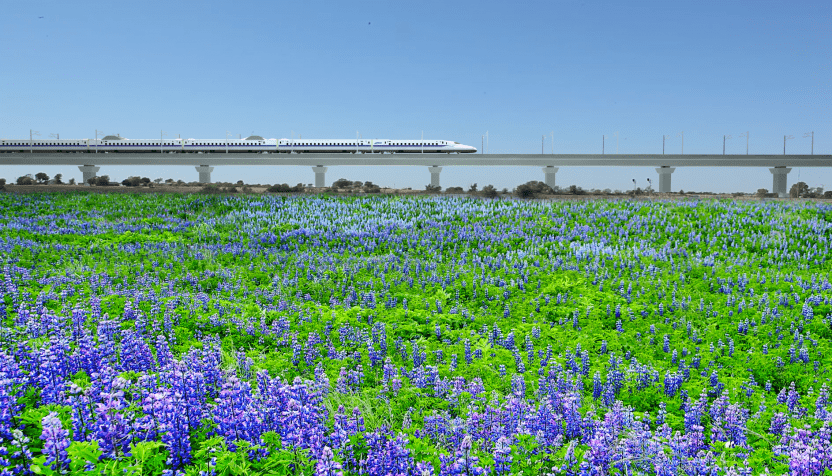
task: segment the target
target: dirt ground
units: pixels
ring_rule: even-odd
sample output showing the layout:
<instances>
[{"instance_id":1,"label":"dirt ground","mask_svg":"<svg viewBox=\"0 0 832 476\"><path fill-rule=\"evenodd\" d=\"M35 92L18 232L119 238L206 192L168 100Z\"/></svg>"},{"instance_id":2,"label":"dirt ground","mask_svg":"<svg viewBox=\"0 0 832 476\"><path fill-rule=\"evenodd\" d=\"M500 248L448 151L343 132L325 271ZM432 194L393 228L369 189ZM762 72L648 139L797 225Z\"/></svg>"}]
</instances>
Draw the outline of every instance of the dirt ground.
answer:
<instances>
[{"instance_id":1,"label":"dirt ground","mask_svg":"<svg viewBox=\"0 0 832 476\"><path fill-rule=\"evenodd\" d=\"M9 193L25 194L42 193L75 193L79 192L94 193L139 194L153 194L166 193L189 194L200 193L202 186L174 185L155 185L151 187L101 186L77 185L23 185L5 184L5 190ZM664 199L679 200L702 199L731 199L741 201L792 201L796 199L788 198L761 198L751 195L733 196L729 194L694 193L653 193L649 195L611 195L586 193L579 195L564 194L537 196L536 200L565 200L574 201L608 199L660 200ZM350 192L328 188L319 188L309 187L302 193L311 195L325 193L341 196L361 196L376 195L360 192ZM382 188L380 195L428 195L424 190L417 190ZM267 186L252 186L252 194L260 194L266 192ZM469 193L453 194L440 193L435 195L458 197L470 197ZM512 195L500 193L496 198L517 198ZM817 199L798 199L802 201L817 201L828 202L831 200ZM296 193L281 193L276 195L296 195ZM230 195L245 195L241 191ZM239 191L243 187L234 185Z\"/></svg>"}]
</instances>

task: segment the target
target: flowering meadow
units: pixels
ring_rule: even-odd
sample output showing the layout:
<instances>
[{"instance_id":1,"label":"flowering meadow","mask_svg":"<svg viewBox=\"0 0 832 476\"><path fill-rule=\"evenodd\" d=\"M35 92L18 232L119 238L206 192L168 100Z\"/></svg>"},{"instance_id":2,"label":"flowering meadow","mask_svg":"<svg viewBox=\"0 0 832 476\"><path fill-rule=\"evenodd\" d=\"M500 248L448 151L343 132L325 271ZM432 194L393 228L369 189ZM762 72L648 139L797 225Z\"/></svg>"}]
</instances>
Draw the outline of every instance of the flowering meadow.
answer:
<instances>
[{"instance_id":1,"label":"flowering meadow","mask_svg":"<svg viewBox=\"0 0 832 476\"><path fill-rule=\"evenodd\" d=\"M829 270L832 207L818 204L714 201L526 201L455 198L219 196L191 195L1 195L0 204L0 466L1 474L328 475L679 475L824 474L832 465L832 406L829 385L831 323Z\"/></svg>"}]
</instances>

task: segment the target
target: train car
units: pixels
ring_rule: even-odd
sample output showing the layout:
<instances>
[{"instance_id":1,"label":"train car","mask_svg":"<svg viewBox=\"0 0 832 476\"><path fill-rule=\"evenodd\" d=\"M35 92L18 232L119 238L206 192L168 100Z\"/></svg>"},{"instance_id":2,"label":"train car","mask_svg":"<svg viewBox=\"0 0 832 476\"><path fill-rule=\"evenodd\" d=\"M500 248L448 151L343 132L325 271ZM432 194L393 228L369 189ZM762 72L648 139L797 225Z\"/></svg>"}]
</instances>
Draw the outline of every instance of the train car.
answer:
<instances>
[{"instance_id":1,"label":"train car","mask_svg":"<svg viewBox=\"0 0 832 476\"><path fill-rule=\"evenodd\" d=\"M85 152L88 144L88 139L54 140L36 140L0 139L0 152L14 153L45 152Z\"/></svg>"},{"instance_id":2,"label":"train car","mask_svg":"<svg viewBox=\"0 0 832 476\"><path fill-rule=\"evenodd\" d=\"M370 139L366 140L344 139L311 139L307 140L301 139L294 140L286 139L280 139L278 145L280 152L296 153L475 153L477 148L465 145L453 141L437 140L408 140Z\"/></svg>"}]
</instances>

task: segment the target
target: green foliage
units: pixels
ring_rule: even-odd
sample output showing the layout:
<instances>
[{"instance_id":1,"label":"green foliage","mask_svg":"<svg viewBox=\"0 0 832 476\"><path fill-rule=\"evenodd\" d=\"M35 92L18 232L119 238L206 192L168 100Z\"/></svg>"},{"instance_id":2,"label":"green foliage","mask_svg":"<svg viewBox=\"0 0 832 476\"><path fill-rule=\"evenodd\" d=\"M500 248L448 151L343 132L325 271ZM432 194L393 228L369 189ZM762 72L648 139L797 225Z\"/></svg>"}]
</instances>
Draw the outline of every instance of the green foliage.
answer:
<instances>
[{"instance_id":1,"label":"green foliage","mask_svg":"<svg viewBox=\"0 0 832 476\"><path fill-rule=\"evenodd\" d=\"M605 380L611 352L656 370L659 380L640 390L628 379L617 398L638 415L656 417L661 401L667 405L666 421L673 431L685 430L679 398L666 397L660 378L679 367L661 347L666 334L672 350L687 349L686 364L699 355L703 366L692 370L684 388L693 399L709 386L701 372L712 362L732 399L753 410L762 402L769 410L750 424L748 465L781 474L789 470L773 459L773 442L767 433L778 391L794 382L808 408L814 403L806 393L823 381L810 364L787 361L795 325L818 343L808 342L812 360L819 360L821 373L829 364L831 329L824 317L832 312L830 304L813 305L814 319L803 318L792 295L810 296L830 270L825 235L797 232L829 219L829 212L808 207L754 206L703 202L697 205L613 202L596 204L524 203L521 209L507 201L470 200L457 207L443 207L437 198L415 199L421 218L399 217L401 225L389 225L389 241L379 239L364 221L349 222L349 216L391 217L398 198L316 198L295 202L285 197L235 197L210 195L141 197L79 196L38 198L26 204L2 195L0 225L20 215L39 227L72 227L67 209L102 229L100 233L47 233L10 225L0 231L8 242L36 242L34 249L19 246L9 255L18 268L50 263L42 275L12 278L29 296L44 296L43 306L58 316L96 291L85 280L65 298L58 297L64 288L53 276L108 276L110 289L101 298L101 315L121 316L135 300L119 290L140 288L159 297L159 312L146 300L139 305L149 327L165 325L163 316L170 317L169 343L177 356L206 345L199 335L220 339L223 371L243 372L237 353L252 359L251 375L262 369L286 380L311 378L318 363L334 385L341 367L353 370L360 359L366 375L361 387L350 393L330 392L324 403L330 417L341 407L360 410L367 431L389 428L408 433L413 458L438 464L439 447L427 436L414 436L427 417L441 412L464 418L481 409L485 401L512 393L511 377L517 373L513 353L479 332L485 326L512 332L525 365L526 399L536 399L541 368L538 354L530 363L521 346L530 335L536 352L551 346L552 365L563 365L566 350L587 349L590 367ZM208 421L191 435L195 459L188 472L216 470L220 474L309 474L314 464L307 453L284 447L275 433L263 438L270 455L255 462L246 453L259 447L211 436L212 424ZM343 340L337 329L348 326L371 336L374 323L385 323L389 357L394 367L411 369L414 344L443 378L481 379L485 392L479 400L463 392L456 401L438 398L425 389L406 384L396 395L381 394L381 369L370 365L366 339ZM159 474L168 452L161 443L136 443L129 458L100 462L96 443L74 442L69 447L72 474ZM568 449L580 461L587 446L540 448L533 436L519 435L513 444L514 474L545 474L562 464ZM270 329L285 318L302 347L312 332L350 356L340 360L324 356L313 364L294 362L290 339L257 332L261 325ZM17 399L25 408L19 418L37 456L43 416L55 410L66 428L71 428L69 407L40 406L40 394L30 387ZM321 204L338 208L350 233L313 228L305 214ZM396 298L396 307L329 304L331 295L343 303L343 291L352 288ZM592 374L584 377L584 413L592 405L600 417L608 410L591 396ZM737 448L716 447L725 466L744 464ZM762 324L760 298L765 294L781 315ZM611 253L595 252L577 259L575 250L588 244L610 246ZM16 326L12 294L4 294L8 328ZM749 216L765 215L742 234L731 232L745 225L738 210ZM393 261L423 266L420 273L384 267ZM90 385L90 376L80 370L68 379L83 389ZM464 364L464 340L484 357ZM365 440L360 435L350 440L357 457L367 454ZM52 475L41 454L34 459L32 472ZM482 464L491 464L490 448L474 447ZM740 389L752 375L757 384L751 397ZM752 319L758 324L739 334L737 322ZM736 346L733 356L717 345L731 338ZM136 385L141 373L124 371L120 376ZM29 340L33 349L47 345L48 335ZM190 305L196 293L206 293L209 303ZM299 216L274 215L293 204ZM405 344L407 359L393 348L397 338ZM743 312L728 297L747 300ZM612 311L621 305L621 331ZM810 259L791 258L808 250L816 254ZM450 371L450 356L458 356L458 368ZM774 348L777 333L785 334L782 346ZM136 320L122 323L122 329L135 329ZM780 295L792 299L785 305L776 304ZM748 280L741 290L736 284L739 276ZM296 307L277 310L282 300ZM632 284L632 296L618 289ZM778 356L786 361L781 368L773 364ZM774 250L781 254L780 261L768 257ZM763 392L764 383L771 382L772 392ZM413 425L402 429L406 414ZM407 239L411 229L420 239ZM578 329L571 324L577 310ZM155 251L164 245L175 251ZM794 419L795 426L811 419ZM619 235L606 231L616 225Z\"/></svg>"}]
</instances>

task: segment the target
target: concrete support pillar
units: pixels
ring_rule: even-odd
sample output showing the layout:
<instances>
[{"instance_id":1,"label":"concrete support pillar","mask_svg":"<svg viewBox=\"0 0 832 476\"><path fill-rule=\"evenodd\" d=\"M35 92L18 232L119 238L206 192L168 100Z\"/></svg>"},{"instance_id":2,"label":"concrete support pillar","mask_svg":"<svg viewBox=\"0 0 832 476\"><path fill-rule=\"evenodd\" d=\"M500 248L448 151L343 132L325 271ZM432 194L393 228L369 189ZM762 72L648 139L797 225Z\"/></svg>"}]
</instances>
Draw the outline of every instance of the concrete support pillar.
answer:
<instances>
[{"instance_id":1,"label":"concrete support pillar","mask_svg":"<svg viewBox=\"0 0 832 476\"><path fill-rule=\"evenodd\" d=\"M83 179L83 184L87 184L88 180L92 178L96 177L96 174L101 168L93 165L85 165L81 166L77 166L82 173Z\"/></svg>"},{"instance_id":2,"label":"concrete support pillar","mask_svg":"<svg viewBox=\"0 0 832 476\"><path fill-rule=\"evenodd\" d=\"M209 166L205 165L198 166L194 166L199 175L199 183L210 184L211 182L211 172L213 171L214 167Z\"/></svg>"},{"instance_id":3,"label":"concrete support pillar","mask_svg":"<svg viewBox=\"0 0 832 476\"><path fill-rule=\"evenodd\" d=\"M325 174L327 170L327 167L321 166L316 166L311 168L315 175L315 187L320 188L325 187Z\"/></svg>"},{"instance_id":4,"label":"concrete support pillar","mask_svg":"<svg viewBox=\"0 0 832 476\"><path fill-rule=\"evenodd\" d=\"M780 198L788 197L787 180L787 175L791 170L791 168L787 168L783 166L779 166L769 169L773 176L773 183L772 192L777 193Z\"/></svg>"},{"instance_id":5,"label":"concrete support pillar","mask_svg":"<svg viewBox=\"0 0 832 476\"><path fill-rule=\"evenodd\" d=\"M442 167L438 166L430 166L429 170L431 174L431 186L440 186L440 173L442 169Z\"/></svg>"},{"instance_id":6,"label":"concrete support pillar","mask_svg":"<svg viewBox=\"0 0 832 476\"><path fill-rule=\"evenodd\" d=\"M664 166L655 169L659 176L659 192L663 193L667 193L671 192L671 174L675 171L675 167Z\"/></svg>"},{"instance_id":7,"label":"concrete support pillar","mask_svg":"<svg viewBox=\"0 0 832 476\"><path fill-rule=\"evenodd\" d=\"M554 189L556 185L556 175L559 169L558 167L550 166L542 167L542 171L544 172L544 183L548 186Z\"/></svg>"}]
</instances>

